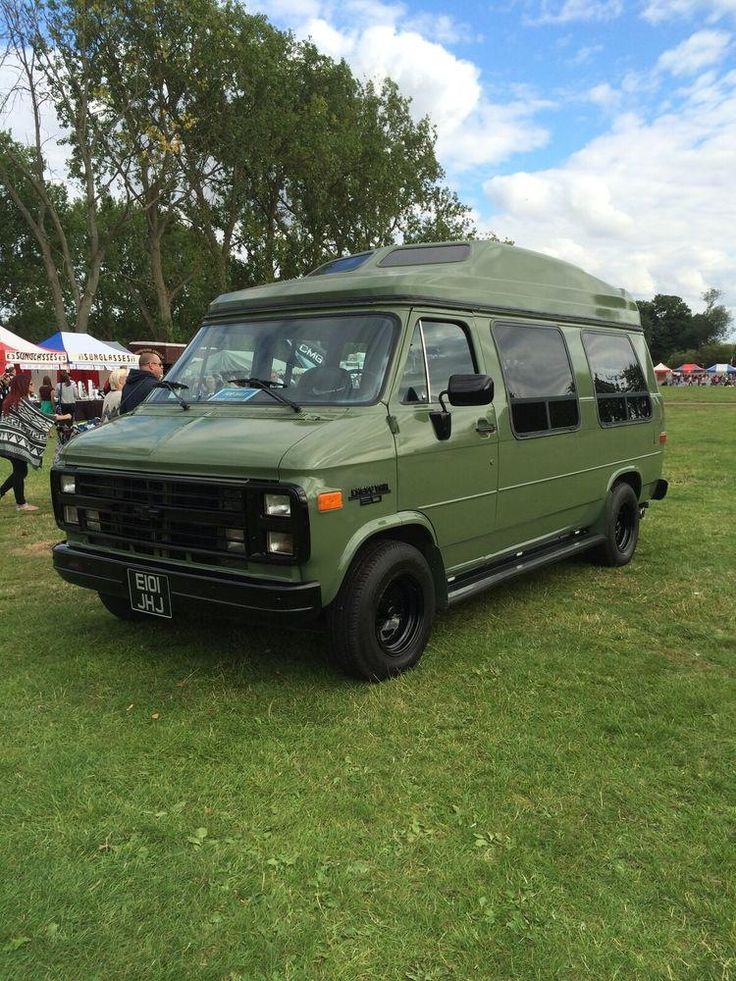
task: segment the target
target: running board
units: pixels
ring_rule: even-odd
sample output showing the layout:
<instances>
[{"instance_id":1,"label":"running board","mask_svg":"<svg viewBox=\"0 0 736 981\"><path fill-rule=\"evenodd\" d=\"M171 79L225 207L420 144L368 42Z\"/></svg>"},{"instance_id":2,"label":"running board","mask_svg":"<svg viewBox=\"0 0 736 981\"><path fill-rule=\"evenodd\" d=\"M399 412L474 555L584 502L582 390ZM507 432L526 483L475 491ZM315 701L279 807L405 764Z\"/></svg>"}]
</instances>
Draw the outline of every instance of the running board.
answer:
<instances>
[{"instance_id":1,"label":"running board","mask_svg":"<svg viewBox=\"0 0 736 981\"><path fill-rule=\"evenodd\" d=\"M516 577L581 553L605 541L605 536L582 532L574 536L568 536L551 544L521 553L517 553L448 581L448 606L452 606L486 590Z\"/></svg>"}]
</instances>

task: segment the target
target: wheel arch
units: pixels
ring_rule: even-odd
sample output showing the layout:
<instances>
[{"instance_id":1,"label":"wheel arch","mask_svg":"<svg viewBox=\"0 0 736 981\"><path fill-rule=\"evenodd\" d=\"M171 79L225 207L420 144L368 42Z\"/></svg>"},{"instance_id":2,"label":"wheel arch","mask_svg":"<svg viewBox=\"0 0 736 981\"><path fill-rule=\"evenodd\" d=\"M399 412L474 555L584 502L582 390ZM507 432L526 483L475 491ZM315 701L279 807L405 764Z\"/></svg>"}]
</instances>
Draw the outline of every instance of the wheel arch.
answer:
<instances>
[{"instance_id":1,"label":"wheel arch","mask_svg":"<svg viewBox=\"0 0 736 981\"><path fill-rule=\"evenodd\" d=\"M606 492L610 494L617 485L621 483L626 483L630 485L638 500L640 499L643 485L643 479L641 473L635 468L628 467L613 474Z\"/></svg>"},{"instance_id":2,"label":"wheel arch","mask_svg":"<svg viewBox=\"0 0 736 981\"><path fill-rule=\"evenodd\" d=\"M403 512L392 516L392 520L372 522L362 527L348 542L338 565L335 578L327 591L323 589L323 598L327 606L337 594L347 572L359 553L373 542L385 540L401 541L416 548L426 559L431 571L435 587L437 609L444 609L447 605L447 581L441 552L437 544L433 526L425 516L417 512Z\"/></svg>"}]
</instances>

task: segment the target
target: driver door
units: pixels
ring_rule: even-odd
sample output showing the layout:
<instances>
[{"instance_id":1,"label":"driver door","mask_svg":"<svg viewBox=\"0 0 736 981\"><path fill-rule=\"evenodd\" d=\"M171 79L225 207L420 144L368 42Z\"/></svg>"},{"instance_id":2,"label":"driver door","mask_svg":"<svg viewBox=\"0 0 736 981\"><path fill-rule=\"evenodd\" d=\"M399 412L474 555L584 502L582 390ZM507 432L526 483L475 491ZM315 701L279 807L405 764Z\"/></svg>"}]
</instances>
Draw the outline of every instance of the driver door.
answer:
<instances>
[{"instance_id":1,"label":"driver door","mask_svg":"<svg viewBox=\"0 0 736 981\"><path fill-rule=\"evenodd\" d=\"M432 312L414 311L410 323L410 341L390 402L390 411L396 421L395 434L398 474L398 503L401 510L422 512L432 522L447 568L474 562L491 553L496 511L498 440L494 405L455 407L446 403L452 417L450 438L439 440L430 417L431 412L440 410L439 393L445 390L452 374L470 374L484 371L473 343L470 322Z\"/></svg>"}]
</instances>

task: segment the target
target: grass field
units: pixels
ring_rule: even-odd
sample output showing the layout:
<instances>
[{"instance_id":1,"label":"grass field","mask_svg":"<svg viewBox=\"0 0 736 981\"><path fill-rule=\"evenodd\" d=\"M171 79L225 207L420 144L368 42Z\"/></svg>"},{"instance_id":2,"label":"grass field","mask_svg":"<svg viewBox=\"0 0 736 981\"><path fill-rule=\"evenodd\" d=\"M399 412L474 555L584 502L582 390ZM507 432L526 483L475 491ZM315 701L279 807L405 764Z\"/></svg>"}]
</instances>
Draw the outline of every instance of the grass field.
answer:
<instances>
[{"instance_id":1,"label":"grass field","mask_svg":"<svg viewBox=\"0 0 736 981\"><path fill-rule=\"evenodd\" d=\"M710 404L729 404L736 405L736 386L690 386L676 387L664 386L660 390L666 403L670 405L687 404L695 402L700 402Z\"/></svg>"},{"instance_id":2,"label":"grass field","mask_svg":"<svg viewBox=\"0 0 736 981\"><path fill-rule=\"evenodd\" d=\"M344 680L326 668L319 634L282 634L227 622L118 624L92 594L65 584L51 572L49 545L58 538L50 513L46 469L30 478L28 499L44 506L40 515L18 515L6 497L0 505L0 604L2 608L0 863L0 979L410 979L727 979L736 976L736 862L735 563L736 405L679 405L668 413L668 498L649 510L634 563L619 571L571 561L493 592L439 619L421 667L396 681L374 687Z\"/></svg>"}]
</instances>

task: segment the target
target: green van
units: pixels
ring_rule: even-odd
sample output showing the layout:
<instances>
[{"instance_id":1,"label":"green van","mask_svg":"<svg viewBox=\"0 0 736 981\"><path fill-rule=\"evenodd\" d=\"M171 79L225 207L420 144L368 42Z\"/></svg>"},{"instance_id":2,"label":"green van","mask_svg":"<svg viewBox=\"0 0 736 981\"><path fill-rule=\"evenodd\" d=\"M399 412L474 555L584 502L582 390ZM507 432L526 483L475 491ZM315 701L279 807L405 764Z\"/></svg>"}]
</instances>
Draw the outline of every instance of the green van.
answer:
<instances>
[{"instance_id":1,"label":"green van","mask_svg":"<svg viewBox=\"0 0 736 981\"><path fill-rule=\"evenodd\" d=\"M587 550L609 567L627 564L635 551L643 510L668 490L663 474L664 413L635 303L629 295L566 263L512 246L482 242L385 247L334 260L305 277L223 295L213 302L201 328L167 377L135 411L69 442L51 476L56 519L67 540L54 547L54 565L65 581L96 590L106 608L121 619L172 617L193 602L295 624L323 619L333 660L350 673L373 681L393 676L419 662L436 612L527 571Z\"/></svg>"}]
</instances>

